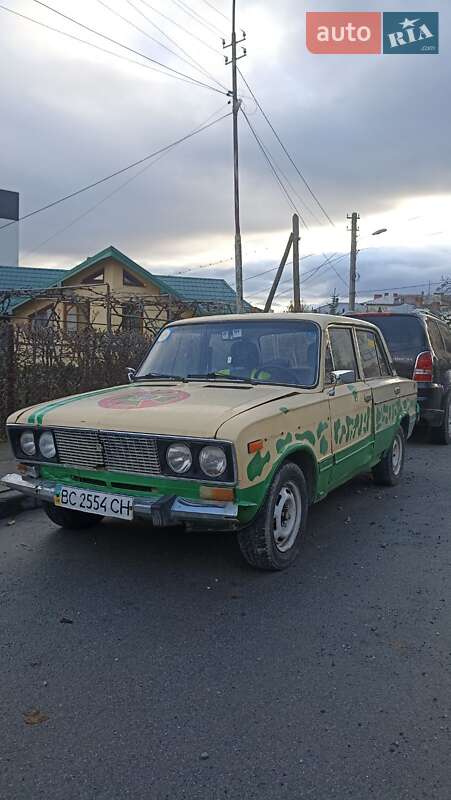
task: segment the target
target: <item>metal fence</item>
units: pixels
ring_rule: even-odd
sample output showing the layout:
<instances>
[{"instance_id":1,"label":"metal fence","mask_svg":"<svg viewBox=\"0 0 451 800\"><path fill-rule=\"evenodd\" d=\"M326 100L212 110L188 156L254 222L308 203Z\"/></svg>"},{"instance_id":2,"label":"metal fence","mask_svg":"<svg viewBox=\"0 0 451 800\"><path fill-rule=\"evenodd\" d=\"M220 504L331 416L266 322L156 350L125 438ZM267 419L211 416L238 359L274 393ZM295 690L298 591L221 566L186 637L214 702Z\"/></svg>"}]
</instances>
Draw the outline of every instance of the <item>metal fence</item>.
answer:
<instances>
[{"instance_id":1,"label":"metal fence","mask_svg":"<svg viewBox=\"0 0 451 800\"><path fill-rule=\"evenodd\" d=\"M6 417L15 409L72 394L124 383L127 379L126 367L138 365L152 340L151 336L137 333L100 331L90 328L80 332L66 332L60 328L50 327L46 328L16 327L9 322L0 322L0 436L3 435Z\"/></svg>"}]
</instances>

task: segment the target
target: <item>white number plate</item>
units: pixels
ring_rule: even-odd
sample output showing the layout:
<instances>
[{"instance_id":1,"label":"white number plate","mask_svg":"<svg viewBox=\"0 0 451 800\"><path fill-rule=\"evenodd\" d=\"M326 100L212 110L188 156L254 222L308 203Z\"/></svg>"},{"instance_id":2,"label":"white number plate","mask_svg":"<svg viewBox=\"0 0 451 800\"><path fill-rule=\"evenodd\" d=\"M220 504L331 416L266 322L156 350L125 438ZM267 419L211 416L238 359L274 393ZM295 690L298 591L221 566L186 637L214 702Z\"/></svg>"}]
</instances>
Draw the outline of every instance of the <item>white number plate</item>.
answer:
<instances>
[{"instance_id":1,"label":"white number plate","mask_svg":"<svg viewBox=\"0 0 451 800\"><path fill-rule=\"evenodd\" d=\"M133 519L133 502L132 498L122 495L117 495L70 487L61 486L57 488L54 498L54 502L55 506L68 508L74 510L96 514L109 517L113 517L130 520Z\"/></svg>"}]
</instances>

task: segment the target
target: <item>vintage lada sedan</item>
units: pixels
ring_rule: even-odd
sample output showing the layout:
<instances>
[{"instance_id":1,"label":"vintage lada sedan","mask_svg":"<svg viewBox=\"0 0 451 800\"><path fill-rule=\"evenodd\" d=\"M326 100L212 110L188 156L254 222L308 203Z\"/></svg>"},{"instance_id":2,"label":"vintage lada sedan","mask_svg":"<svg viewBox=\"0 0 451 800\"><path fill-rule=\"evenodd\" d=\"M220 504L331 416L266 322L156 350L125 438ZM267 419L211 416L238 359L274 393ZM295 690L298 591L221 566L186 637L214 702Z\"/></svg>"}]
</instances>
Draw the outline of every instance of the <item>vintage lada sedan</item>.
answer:
<instances>
[{"instance_id":1,"label":"vintage lada sedan","mask_svg":"<svg viewBox=\"0 0 451 800\"><path fill-rule=\"evenodd\" d=\"M375 482L391 487L399 481L403 470L406 443L417 417L417 390L414 381L397 377L380 330L363 320L316 314L254 314L189 319L168 324L160 333L138 370L129 374L130 383L48 402L13 413L6 422L9 440L19 463L18 472L2 478L8 486L39 497L50 520L63 528L82 529L98 524L103 516L123 519L146 518L153 527L183 524L192 529L236 531L243 556L254 567L277 571L290 565L298 554L306 527L309 506L357 474L372 471Z\"/></svg>"}]
</instances>

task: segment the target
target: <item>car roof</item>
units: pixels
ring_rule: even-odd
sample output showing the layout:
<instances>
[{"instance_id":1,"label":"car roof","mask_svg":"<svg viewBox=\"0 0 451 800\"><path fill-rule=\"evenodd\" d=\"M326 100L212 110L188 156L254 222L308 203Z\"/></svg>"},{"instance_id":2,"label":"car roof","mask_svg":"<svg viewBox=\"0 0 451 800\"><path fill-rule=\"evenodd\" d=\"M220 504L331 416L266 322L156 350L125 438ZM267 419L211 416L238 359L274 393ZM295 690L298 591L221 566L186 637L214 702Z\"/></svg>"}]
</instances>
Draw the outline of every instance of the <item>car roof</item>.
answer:
<instances>
[{"instance_id":1,"label":"car roof","mask_svg":"<svg viewBox=\"0 0 451 800\"><path fill-rule=\"evenodd\" d=\"M349 326L353 319L351 316L309 313L270 313L255 313L218 315L190 318L176 321L169 324L176 326L189 324L216 323L231 323L266 322L269 324L275 321L282 321L286 322L297 321L306 321L315 323L324 328L331 324L338 325L345 325ZM372 329L378 329L371 323L363 320L359 320L359 324Z\"/></svg>"}]
</instances>

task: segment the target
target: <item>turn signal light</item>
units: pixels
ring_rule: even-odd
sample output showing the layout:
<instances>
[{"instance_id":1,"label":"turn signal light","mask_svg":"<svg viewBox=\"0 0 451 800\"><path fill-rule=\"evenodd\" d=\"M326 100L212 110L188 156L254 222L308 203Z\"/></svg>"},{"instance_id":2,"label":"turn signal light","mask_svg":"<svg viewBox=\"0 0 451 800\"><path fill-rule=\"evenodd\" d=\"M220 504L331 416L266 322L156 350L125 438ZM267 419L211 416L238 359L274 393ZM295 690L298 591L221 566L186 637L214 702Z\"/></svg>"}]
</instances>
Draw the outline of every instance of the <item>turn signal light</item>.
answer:
<instances>
[{"instance_id":1,"label":"turn signal light","mask_svg":"<svg viewBox=\"0 0 451 800\"><path fill-rule=\"evenodd\" d=\"M432 382L433 378L433 363L430 351L426 351L418 354L416 361L413 374L413 380L420 382Z\"/></svg>"},{"instance_id":2,"label":"turn signal light","mask_svg":"<svg viewBox=\"0 0 451 800\"><path fill-rule=\"evenodd\" d=\"M234 500L234 488L216 487L200 486L200 498L210 500L215 500L223 502L228 502Z\"/></svg>"},{"instance_id":3,"label":"turn signal light","mask_svg":"<svg viewBox=\"0 0 451 800\"><path fill-rule=\"evenodd\" d=\"M264 442L260 439L261 440L255 440L247 444L248 453L251 454L255 453L258 451L262 450L264 446Z\"/></svg>"}]
</instances>

